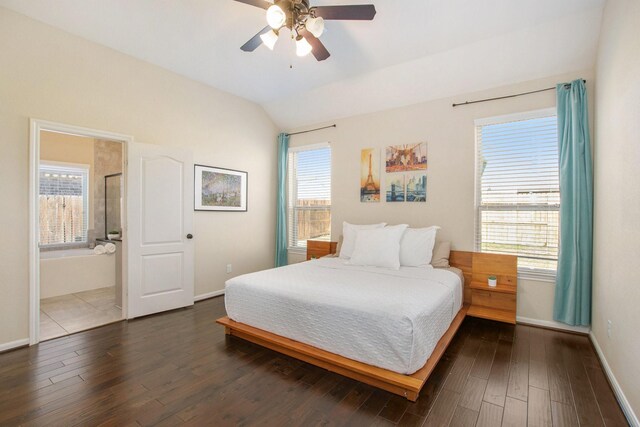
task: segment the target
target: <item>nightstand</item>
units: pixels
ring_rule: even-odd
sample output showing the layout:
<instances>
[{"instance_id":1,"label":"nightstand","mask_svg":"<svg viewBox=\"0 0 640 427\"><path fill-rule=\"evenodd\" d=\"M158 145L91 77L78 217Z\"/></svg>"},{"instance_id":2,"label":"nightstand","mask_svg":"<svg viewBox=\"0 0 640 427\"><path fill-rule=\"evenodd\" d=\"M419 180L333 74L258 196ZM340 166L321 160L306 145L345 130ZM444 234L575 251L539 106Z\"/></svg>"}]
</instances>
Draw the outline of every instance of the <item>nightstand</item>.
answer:
<instances>
[{"instance_id":1,"label":"nightstand","mask_svg":"<svg viewBox=\"0 0 640 427\"><path fill-rule=\"evenodd\" d=\"M471 291L471 305L467 313L468 315L483 318L516 324L516 286L509 284L501 284L499 280L497 287L490 287L486 281L482 282L472 281L470 285Z\"/></svg>"},{"instance_id":2,"label":"nightstand","mask_svg":"<svg viewBox=\"0 0 640 427\"><path fill-rule=\"evenodd\" d=\"M314 240L307 240L307 255L306 259L309 260L322 257L331 254L336 254L337 242Z\"/></svg>"},{"instance_id":3,"label":"nightstand","mask_svg":"<svg viewBox=\"0 0 640 427\"><path fill-rule=\"evenodd\" d=\"M468 307L467 315L482 318L515 324L516 320L517 292L517 257L512 255L471 252L452 251L450 261L452 266L456 266L462 270L465 278L464 295L464 302ZM488 284L488 277L493 275L497 276L497 286L491 288Z\"/></svg>"}]
</instances>

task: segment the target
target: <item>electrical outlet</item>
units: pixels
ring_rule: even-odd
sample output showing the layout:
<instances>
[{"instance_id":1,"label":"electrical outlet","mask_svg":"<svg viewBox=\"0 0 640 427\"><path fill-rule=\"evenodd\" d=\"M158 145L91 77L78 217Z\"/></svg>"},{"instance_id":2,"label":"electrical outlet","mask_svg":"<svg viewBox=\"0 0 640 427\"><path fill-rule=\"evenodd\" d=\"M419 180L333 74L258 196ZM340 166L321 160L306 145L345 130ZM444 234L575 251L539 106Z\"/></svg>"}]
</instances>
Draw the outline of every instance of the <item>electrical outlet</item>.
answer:
<instances>
[{"instance_id":1,"label":"electrical outlet","mask_svg":"<svg viewBox=\"0 0 640 427\"><path fill-rule=\"evenodd\" d=\"M613 321L609 320L607 322L607 334L609 338L611 338L612 332L612 322Z\"/></svg>"},{"instance_id":2,"label":"electrical outlet","mask_svg":"<svg viewBox=\"0 0 640 427\"><path fill-rule=\"evenodd\" d=\"M232 264L227 264L226 267L226 273L228 274L232 272Z\"/></svg>"}]
</instances>

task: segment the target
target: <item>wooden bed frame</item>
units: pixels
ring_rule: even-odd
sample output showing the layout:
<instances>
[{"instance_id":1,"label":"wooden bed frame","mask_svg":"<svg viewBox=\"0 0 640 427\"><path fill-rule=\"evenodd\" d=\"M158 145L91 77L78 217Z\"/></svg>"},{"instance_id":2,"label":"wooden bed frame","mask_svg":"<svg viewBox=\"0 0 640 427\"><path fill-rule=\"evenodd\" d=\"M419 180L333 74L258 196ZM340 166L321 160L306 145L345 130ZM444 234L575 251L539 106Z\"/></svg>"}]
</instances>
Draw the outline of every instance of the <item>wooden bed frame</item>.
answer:
<instances>
[{"instance_id":1,"label":"wooden bed frame","mask_svg":"<svg viewBox=\"0 0 640 427\"><path fill-rule=\"evenodd\" d=\"M436 345L431 355L423 367L412 375L406 375L352 360L342 356L241 323L233 321L226 316L215 321L225 327L225 334L243 339L314 365L404 397L411 401L416 401L422 388L455 335L467 314L471 300L471 292L470 287L472 271L472 252L451 251L450 265L461 269L465 277L464 284L464 304L452 322L450 326Z\"/></svg>"}]
</instances>

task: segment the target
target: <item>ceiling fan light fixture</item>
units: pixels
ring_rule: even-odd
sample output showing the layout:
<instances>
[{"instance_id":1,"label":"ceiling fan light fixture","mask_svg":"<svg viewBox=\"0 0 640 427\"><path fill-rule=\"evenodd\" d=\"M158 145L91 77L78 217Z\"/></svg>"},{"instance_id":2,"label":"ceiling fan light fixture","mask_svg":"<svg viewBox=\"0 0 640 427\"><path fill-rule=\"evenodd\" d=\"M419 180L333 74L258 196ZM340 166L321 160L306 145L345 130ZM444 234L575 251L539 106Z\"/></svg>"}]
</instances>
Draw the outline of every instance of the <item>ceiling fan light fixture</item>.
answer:
<instances>
[{"instance_id":1,"label":"ceiling fan light fixture","mask_svg":"<svg viewBox=\"0 0 640 427\"><path fill-rule=\"evenodd\" d=\"M267 22L272 28L276 30L281 28L286 22L286 15L280 6L274 4L268 8L266 16Z\"/></svg>"},{"instance_id":2,"label":"ceiling fan light fixture","mask_svg":"<svg viewBox=\"0 0 640 427\"><path fill-rule=\"evenodd\" d=\"M305 24L305 28L312 34L317 38L318 38L323 34L324 30L324 19L321 17L311 17L306 20Z\"/></svg>"},{"instance_id":3,"label":"ceiling fan light fixture","mask_svg":"<svg viewBox=\"0 0 640 427\"><path fill-rule=\"evenodd\" d=\"M278 40L278 34L275 30L271 30L266 33L261 35L260 37L265 46L269 48L271 50L273 50Z\"/></svg>"},{"instance_id":4,"label":"ceiling fan light fixture","mask_svg":"<svg viewBox=\"0 0 640 427\"><path fill-rule=\"evenodd\" d=\"M312 52L312 47L309 43L304 37L300 36L299 35L296 39L296 52L297 56L302 57L306 56L307 55Z\"/></svg>"},{"instance_id":5,"label":"ceiling fan light fixture","mask_svg":"<svg viewBox=\"0 0 640 427\"><path fill-rule=\"evenodd\" d=\"M376 14L376 7L372 4L312 6L313 0L234 0L261 9L265 16L268 25L262 29L239 48L245 52L254 52L260 45L265 44L269 49L274 50L281 29L286 28L296 46L296 54L302 57L312 53L317 61L326 61L331 55L319 37L324 36L325 26L325 21L338 20L372 21Z\"/></svg>"}]
</instances>

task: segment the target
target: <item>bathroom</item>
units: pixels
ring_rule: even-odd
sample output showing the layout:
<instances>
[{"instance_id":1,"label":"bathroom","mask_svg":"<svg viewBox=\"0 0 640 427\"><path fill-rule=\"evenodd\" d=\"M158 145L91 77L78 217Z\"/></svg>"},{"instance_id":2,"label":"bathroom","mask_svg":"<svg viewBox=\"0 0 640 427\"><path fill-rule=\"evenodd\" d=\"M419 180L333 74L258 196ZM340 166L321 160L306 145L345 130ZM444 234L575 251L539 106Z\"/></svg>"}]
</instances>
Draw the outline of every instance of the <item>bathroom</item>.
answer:
<instances>
[{"instance_id":1,"label":"bathroom","mask_svg":"<svg viewBox=\"0 0 640 427\"><path fill-rule=\"evenodd\" d=\"M39 288L40 300L40 341L47 340L123 320L122 303L123 294L122 281L122 228L124 187L123 170L123 144L119 142L44 130L40 133L38 230L40 254Z\"/></svg>"}]
</instances>

